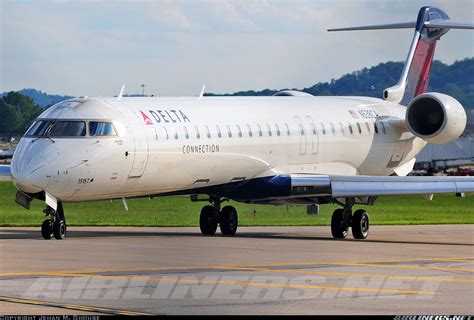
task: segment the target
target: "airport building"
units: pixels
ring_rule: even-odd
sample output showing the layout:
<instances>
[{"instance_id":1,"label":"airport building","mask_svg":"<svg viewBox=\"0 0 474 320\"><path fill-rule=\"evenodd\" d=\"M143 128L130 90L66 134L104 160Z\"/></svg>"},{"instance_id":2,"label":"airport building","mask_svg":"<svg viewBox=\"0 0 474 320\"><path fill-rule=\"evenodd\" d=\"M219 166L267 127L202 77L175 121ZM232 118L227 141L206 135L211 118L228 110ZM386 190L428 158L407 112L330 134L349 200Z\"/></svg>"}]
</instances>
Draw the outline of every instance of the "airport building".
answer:
<instances>
[{"instance_id":1,"label":"airport building","mask_svg":"<svg viewBox=\"0 0 474 320\"><path fill-rule=\"evenodd\" d=\"M447 144L428 144L417 157L415 169L434 169L438 170L452 167L465 166L474 166L474 136L472 135L467 137L462 137L457 140Z\"/></svg>"}]
</instances>

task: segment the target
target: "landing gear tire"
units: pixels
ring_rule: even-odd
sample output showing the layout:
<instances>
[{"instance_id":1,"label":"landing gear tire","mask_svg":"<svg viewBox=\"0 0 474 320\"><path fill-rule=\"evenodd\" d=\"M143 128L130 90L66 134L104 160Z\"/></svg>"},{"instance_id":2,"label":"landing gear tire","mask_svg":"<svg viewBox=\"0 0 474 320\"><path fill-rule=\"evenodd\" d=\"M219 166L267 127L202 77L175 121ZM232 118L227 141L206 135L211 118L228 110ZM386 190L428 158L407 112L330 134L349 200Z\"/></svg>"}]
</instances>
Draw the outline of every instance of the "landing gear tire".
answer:
<instances>
[{"instance_id":1,"label":"landing gear tire","mask_svg":"<svg viewBox=\"0 0 474 320\"><path fill-rule=\"evenodd\" d=\"M343 239L347 237L348 231L348 227L344 227L344 219L343 221L344 210L340 208L334 211L332 216L331 225L331 231L333 238L338 239Z\"/></svg>"},{"instance_id":2,"label":"landing gear tire","mask_svg":"<svg viewBox=\"0 0 474 320\"><path fill-rule=\"evenodd\" d=\"M61 240L65 239L66 235L66 229L67 229L65 221L61 219L62 220L56 220L54 224L53 225L53 234L56 240Z\"/></svg>"},{"instance_id":3,"label":"landing gear tire","mask_svg":"<svg viewBox=\"0 0 474 320\"><path fill-rule=\"evenodd\" d=\"M53 234L53 230L52 223L50 219L43 221L41 228L41 234L44 239L49 240L51 239Z\"/></svg>"},{"instance_id":4,"label":"landing gear tire","mask_svg":"<svg viewBox=\"0 0 474 320\"><path fill-rule=\"evenodd\" d=\"M355 212L352 218L352 233L354 238L357 239L366 239L368 235L369 231L369 218L368 214L365 210L361 209L360 209L356 211Z\"/></svg>"},{"instance_id":5,"label":"landing gear tire","mask_svg":"<svg viewBox=\"0 0 474 320\"><path fill-rule=\"evenodd\" d=\"M200 229L202 234L205 235L213 235L216 233L218 221L217 220L217 213L215 207L211 205L207 205L202 208L200 216Z\"/></svg>"},{"instance_id":6,"label":"landing gear tire","mask_svg":"<svg viewBox=\"0 0 474 320\"><path fill-rule=\"evenodd\" d=\"M238 219L237 210L232 206L226 206L222 209L221 213L220 222L220 229L222 234L227 236L231 236L235 234L237 230L238 226Z\"/></svg>"}]
</instances>

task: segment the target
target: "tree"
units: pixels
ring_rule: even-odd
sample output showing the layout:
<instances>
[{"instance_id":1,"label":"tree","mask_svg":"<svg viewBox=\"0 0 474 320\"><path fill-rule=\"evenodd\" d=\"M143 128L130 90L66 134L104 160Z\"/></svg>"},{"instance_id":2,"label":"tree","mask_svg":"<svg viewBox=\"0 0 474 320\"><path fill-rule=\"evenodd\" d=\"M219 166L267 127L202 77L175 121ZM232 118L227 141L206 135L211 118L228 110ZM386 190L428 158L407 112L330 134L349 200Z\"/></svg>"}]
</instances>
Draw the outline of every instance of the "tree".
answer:
<instances>
[{"instance_id":1,"label":"tree","mask_svg":"<svg viewBox=\"0 0 474 320\"><path fill-rule=\"evenodd\" d=\"M0 100L0 133L11 136L16 135L23 135L31 124L43 111L32 99L17 92L10 92Z\"/></svg>"},{"instance_id":2,"label":"tree","mask_svg":"<svg viewBox=\"0 0 474 320\"><path fill-rule=\"evenodd\" d=\"M16 109L12 106L6 103L2 100L0 100L0 134L10 136L14 135L18 130L19 118L19 114Z\"/></svg>"}]
</instances>

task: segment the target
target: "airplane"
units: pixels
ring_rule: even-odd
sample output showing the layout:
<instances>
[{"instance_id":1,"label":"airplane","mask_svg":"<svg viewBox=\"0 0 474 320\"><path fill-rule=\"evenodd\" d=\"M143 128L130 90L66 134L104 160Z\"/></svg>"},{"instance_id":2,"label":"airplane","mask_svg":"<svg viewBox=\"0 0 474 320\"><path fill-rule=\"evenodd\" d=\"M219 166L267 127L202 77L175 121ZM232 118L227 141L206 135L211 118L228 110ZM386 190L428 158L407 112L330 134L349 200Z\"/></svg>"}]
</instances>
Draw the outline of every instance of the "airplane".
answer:
<instances>
[{"instance_id":1,"label":"airplane","mask_svg":"<svg viewBox=\"0 0 474 320\"><path fill-rule=\"evenodd\" d=\"M14 153L14 149L12 143L14 140L14 138L12 138L10 142L8 144L9 147L8 150L0 150L0 160L10 159L12 158Z\"/></svg>"},{"instance_id":2,"label":"airplane","mask_svg":"<svg viewBox=\"0 0 474 320\"><path fill-rule=\"evenodd\" d=\"M277 205L290 204L312 206L334 203L341 206L332 213L331 232L334 239L346 239L350 228L355 239L366 239L369 232L369 215L365 209L360 208L353 212L353 206L373 205L379 196L398 195L452 193L459 196L474 192L474 177L429 177L407 176L413 168L417 156L427 143L446 143L456 139L465 131L466 114L461 104L454 98L441 93L427 92L429 73L437 41L451 29L474 29L474 23L451 20L446 13L435 7L420 8L417 21L412 22L334 29L328 31L341 31L414 28L415 32L399 82L383 92L383 99L367 97L322 97L292 90L282 91L270 97L204 97L202 92L198 97L123 97L124 86L117 97L103 98L74 98L54 105L41 114L22 137L14 155L11 167L12 180L17 189L16 202L28 209L33 198L45 202L47 218L41 226L43 239L65 239L67 229L63 203L117 199L122 199L125 205L128 198L186 195L193 201L210 202L201 209L199 221L201 233L208 236L216 234L218 225L223 236L235 235L238 225L238 211L231 205L223 205L227 199L245 203Z\"/></svg>"}]
</instances>

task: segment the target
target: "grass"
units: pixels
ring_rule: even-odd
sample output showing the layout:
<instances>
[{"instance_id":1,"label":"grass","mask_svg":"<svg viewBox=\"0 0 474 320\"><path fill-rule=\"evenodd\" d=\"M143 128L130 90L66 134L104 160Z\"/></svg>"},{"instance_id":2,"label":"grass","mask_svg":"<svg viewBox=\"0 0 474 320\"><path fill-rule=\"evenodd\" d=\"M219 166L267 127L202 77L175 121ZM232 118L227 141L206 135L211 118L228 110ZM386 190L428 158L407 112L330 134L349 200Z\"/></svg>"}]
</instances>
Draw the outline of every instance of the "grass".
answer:
<instances>
[{"instance_id":1,"label":"grass","mask_svg":"<svg viewBox=\"0 0 474 320\"><path fill-rule=\"evenodd\" d=\"M85 226L197 226L199 222L199 213L205 202L193 203L186 197L162 197L153 199L134 199L128 200L129 211L125 212L121 200L81 203L66 203L64 207L68 225ZM464 198L460 198L453 195L435 195L434 200L430 202L421 196L404 196L382 197L371 207L364 206L369 212L372 224L395 224L399 225L416 224L474 224L474 195L468 195ZM236 207L239 213L239 226L290 226L329 225L332 213L337 205L327 205L321 206L320 215L306 215L306 206L278 206L250 205L228 202ZM10 181L0 181L0 226L39 226L44 219L42 212L45 206L43 202L34 200L29 211L14 203L16 189ZM253 209L256 209L256 216L254 221Z\"/></svg>"}]
</instances>

